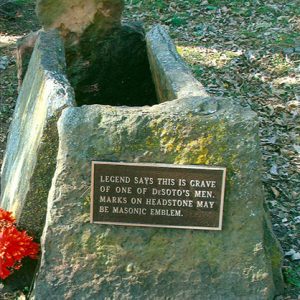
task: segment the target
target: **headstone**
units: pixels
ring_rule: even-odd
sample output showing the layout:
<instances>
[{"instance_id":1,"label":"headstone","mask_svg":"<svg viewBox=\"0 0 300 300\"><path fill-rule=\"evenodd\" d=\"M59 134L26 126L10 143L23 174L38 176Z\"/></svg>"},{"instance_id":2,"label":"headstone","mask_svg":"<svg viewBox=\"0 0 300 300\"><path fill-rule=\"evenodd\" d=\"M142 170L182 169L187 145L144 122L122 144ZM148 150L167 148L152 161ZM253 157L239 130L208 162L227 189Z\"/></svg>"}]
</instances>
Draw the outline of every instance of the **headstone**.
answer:
<instances>
[{"instance_id":1,"label":"headstone","mask_svg":"<svg viewBox=\"0 0 300 300\"><path fill-rule=\"evenodd\" d=\"M257 119L255 114L246 108L242 108L230 99L218 99L207 96L202 86L194 80L175 50L166 34L157 26L147 36L148 54L160 105L136 107L93 105L65 108L57 123L59 145L55 172L49 194L46 222L42 238L43 254L32 297L36 299L54 298L78 299L271 299L282 290L281 265L281 253L270 228L263 204L264 200L260 174L261 166ZM90 223L91 161L142 163L161 163L175 165L199 165L222 166L227 168L226 190L224 202L223 229L219 231L206 231L185 229L132 227Z\"/></svg>"}]
</instances>

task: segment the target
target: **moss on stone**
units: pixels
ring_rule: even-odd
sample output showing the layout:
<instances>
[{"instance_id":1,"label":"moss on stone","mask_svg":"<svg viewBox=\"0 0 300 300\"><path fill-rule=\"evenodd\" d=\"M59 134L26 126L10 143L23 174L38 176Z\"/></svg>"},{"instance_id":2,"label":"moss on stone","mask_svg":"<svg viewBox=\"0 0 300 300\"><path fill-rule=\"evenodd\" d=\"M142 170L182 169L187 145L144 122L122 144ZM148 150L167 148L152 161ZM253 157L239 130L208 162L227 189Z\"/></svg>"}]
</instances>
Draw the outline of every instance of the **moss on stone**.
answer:
<instances>
[{"instance_id":1,"label":"moss on stone","mask_svg":"<svg viewBox=\"0 0 300 300\"><path fill-rule=\"evenodd\" d=\"M30 189L26 195L27 200L24 204L20 215L18 219L18 225L26 230L38 240L42 233L46 216L48 194L51 185L52 177L55 171L56 165L56 159L58 148L58 135L56 123L57 123L58 115L48 121L46 128L44 128L43 134L38 151L36 166L30 182Z\"/></svg>"}]
</instances>

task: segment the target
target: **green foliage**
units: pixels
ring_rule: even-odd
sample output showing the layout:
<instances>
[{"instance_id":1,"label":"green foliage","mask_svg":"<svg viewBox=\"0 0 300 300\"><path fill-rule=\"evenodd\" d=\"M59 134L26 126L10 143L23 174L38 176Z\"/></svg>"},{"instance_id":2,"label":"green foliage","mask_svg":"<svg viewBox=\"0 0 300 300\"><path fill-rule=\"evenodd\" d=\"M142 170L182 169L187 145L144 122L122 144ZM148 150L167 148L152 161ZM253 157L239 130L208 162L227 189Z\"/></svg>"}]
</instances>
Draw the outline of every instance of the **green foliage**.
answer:
<instances>
[{"instance_id":1,"label":"green foliage","mask_svg":"<svg viewBox=\"0 0 300 300\"><path fill-rule=\"evenodd\" d=\"M186 19L180 17L176 15L171 19L171 24L177 27L184 25L187 23Z\"/></svg>"},{"instance_id":2,"label":"green foliage","mask_svg":"<svg viewBox=\"0 0 300 300\"><path fill-rule=\"evenodd\" d=\"M293 47L298 43L300 43L300 36L299 32L289 32L291 33L280 34L277 38L275 42L276 43L284 47Z\"/></svg>"},{"instance_id":3,"label":"green foliage","mask_svg":"<svg viewBox=\"0 0 300 300\"><path fill-rule=\"evenodd\" d=\"M218 9L218 7L216 6L209 5L205 7L207 8L205 9L213 11Z\"/></svg>"},{"instance_id":4,"label":"green foliage","mask_svg":"<svg viewBox=\"0 0 300 300\"><path fill-rule=\"evenodd\" d=\"M4 6L9 4L13 6L13 5L17 5L17 6L25 4L30 4L34 1L32 0L5 0L0 2L0 7L3 6Z\"/></svg>"},{"instance_id":5,"label":"green foliage","mask_svg":"<svg viewBox=\"0 0 300 300\"><path fill-rule=\"evenodd\" d=\"M16 17L18 11L20 11L24 6L28 4L32 4L32 2L33 0L0 0L0 16L3 16L9 19L12 19Z\"/></svg>"},{"instance_id":6,"label":"green foliage","mask_svg":"<svg viewBox=\"0 0 300 300\"><path fill-rule=\"evenodd\" d=\"M196 66L192 66L192 70L194 74L197 78L201 79L201 76L204 72L204 68L198 65L194 65Z\"/></svg>"},{"instance_id":7,"label":"green foliage","mask_svg":"<svg viewBox=\"0 0 300 300\"><path fill-rule=\"evenodd\" d=\"M15 0L15 3L19 5L28 4L28 3L32 3L32 0Z\"/></svg>"},{"instance_id":8,"label":"green foliage","mask_svg":"<svg viewBox=\"0 0 300 300\"><path fill-rule=\"evenodd\" d=\"M291 268L287 268L283 270L284 277L286 282L289 284L297 287L300 288L300 266L298 266L293 269Z\"/></svg>"},{"instance_id":9,"label":"green foliage","mask_svg":"<svg viewBox=\"0 0 300 300\"><path fill-rule=\"evenodd\" d=\"M166 1L162 0L153 0L149 2L154 3L155 3L156 6L160 9L164 9L168 6Z\"/></svg>"}]
</instances>

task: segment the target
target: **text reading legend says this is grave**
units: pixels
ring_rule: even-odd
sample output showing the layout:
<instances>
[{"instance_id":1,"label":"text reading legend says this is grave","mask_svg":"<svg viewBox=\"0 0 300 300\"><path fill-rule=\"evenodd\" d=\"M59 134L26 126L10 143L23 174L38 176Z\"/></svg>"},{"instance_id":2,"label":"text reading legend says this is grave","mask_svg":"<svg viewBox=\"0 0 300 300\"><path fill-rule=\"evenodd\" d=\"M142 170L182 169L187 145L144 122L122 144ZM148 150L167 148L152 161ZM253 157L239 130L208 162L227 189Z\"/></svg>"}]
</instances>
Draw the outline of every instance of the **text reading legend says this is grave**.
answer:
<instances>
[{"instance_id":1,"label":"text reading legend says this is grave","mask_svg":"<svg viewBox=\"0 0 300 300\"><path fill-rule=\"evenodd\" d=\"M226 169L221 167L215 167L188 165L183 166L162 164L145 164L98 162L92 162L92 184L91 223L125 225L180 228L205 229L218 230L222 229L222 215L223 209Z\"/></svg>"}]
</instances>

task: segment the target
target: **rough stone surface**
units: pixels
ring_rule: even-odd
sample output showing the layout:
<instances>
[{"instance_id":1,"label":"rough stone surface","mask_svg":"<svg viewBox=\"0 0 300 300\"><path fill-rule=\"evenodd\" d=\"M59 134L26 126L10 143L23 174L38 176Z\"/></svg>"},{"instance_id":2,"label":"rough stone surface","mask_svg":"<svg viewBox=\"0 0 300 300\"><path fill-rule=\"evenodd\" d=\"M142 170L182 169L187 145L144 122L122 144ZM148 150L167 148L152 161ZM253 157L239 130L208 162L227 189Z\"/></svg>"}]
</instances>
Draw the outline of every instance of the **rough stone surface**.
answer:
<instances>
[{"instance_id":1,"label":"rough stone surface","mask_svg":"<svg viewBox=\"0 0 300 300\"><path fill-rule=\"evenodd\" d=\"M2 169L1 184L1 201L0 206L13 212L17 219L18 224L36 237L40 236L44 225L47 202L47 197L55 167L58 144L56 122L63 108L74 105L73 91L64 75L65 64L63 44L57 32L51 31L49 32L41 32L35 46L23 84L17 102L8 140L6 152Z\"/></svg>"},{"instance_id":2,"label":"rough stone surface","mask_svg":"<svg viewBox=\"0 0 300 300\"><path fill-rule=\"evenodd\" d=\"M194 96L209 97L201 83L194 78L190 70L184 61L182 60L169 36L160 25L154 27L147 33L146 38L148 53L153 79L156 87L157 96L160 102L171 100L178 98Z\"/></svg>"},{"instance_id":3,"label":"rough stone surface","mask_svg":"<svg viewBox=\"0 0 300 300\"><path fill-rule=\"evenodd\" d=\"M120 25L120 20L124 4L122 0L37 0L36 12L41 23L45 29L58 29L64 37L70 38L70 35L74 35L75 39L83 34L85 30L93 28L93 31L98 32L98 34L105 33Z\"/></svg>"},{"instance_id":4,"label":"rough stone surface","mask_svg":"<svg viewBox=\"0 0 300 300\"><path fill-rule=\"evenodd\" d=\"M41 33L36 43L14 115L2 172L2 195L1 206L15 212L19 223L29 231L39 235L44 223L45 210L47 204L47 216L42 238L42 258L32 298L37 299L218 299L272 299L282 289L281 267L281 253L270 229L263 205L263 194L260 179L260 159L257 122L253 113L236 105L231 100L209 98L200 84L193 79L188 69L179 57L165 32L157 26L147 37L148 53L160 104L149 107L118 107L99 105L75 107L73 91L64 75L64 59L62 43L56 32ZM228 174L226 184L223 230L219 232L152 228L139 228L89 224L91 160L111 161L219 165L227 167Z\"/></svg>"},{"instance_id":5,"label":"rough stone surface","mask_svg":"<svg viewBox=\"0 0 300 300\"><path fill-rule=\"evenodd\" d=\"M21 87L26 73L31 56L34 49L35 43L37 39L39 32L39 31L35 32L32 32L23 38L17 41L17 45L16 54L17 58L18 78L18 89L20 90Z\"/></svg>"},{"instance_id":6,"label":"rough stone surface","mask_svg":"<svg viewBox=\"0 0 300 300\"><path fill-rule=\"evenodd\" d=\"M253 113L235 105L229 100L193 97L166 102L150 107L133 108L96 105L65 109L58 123L59 138L60 142L56 170L49 195L47 218L42 241L43 255L35 286L35 299L186 299L273 299L282 282L280 270L281 254L267 224L263 204L263 194L260 179L260 158L257 131L257 122ZM177 164L205 164L226 166L228 170L224 214L224 228L222 232L122 227L89 223L90 193L90 173L92 160L134 162L151 162ZM219 110L209 113L210 101L216 101Z\"/></svg>"}]
</instances>

